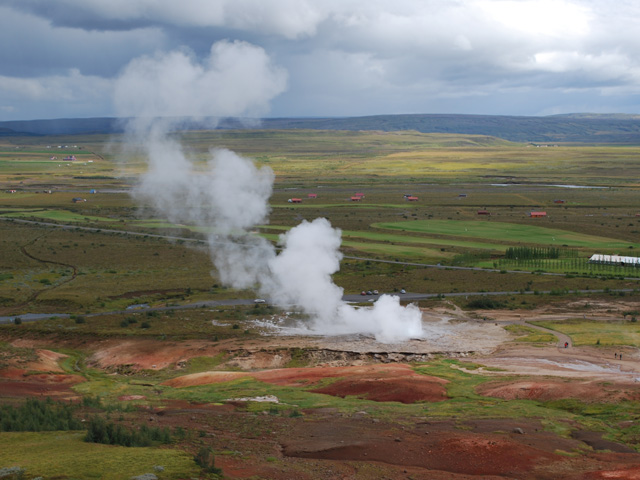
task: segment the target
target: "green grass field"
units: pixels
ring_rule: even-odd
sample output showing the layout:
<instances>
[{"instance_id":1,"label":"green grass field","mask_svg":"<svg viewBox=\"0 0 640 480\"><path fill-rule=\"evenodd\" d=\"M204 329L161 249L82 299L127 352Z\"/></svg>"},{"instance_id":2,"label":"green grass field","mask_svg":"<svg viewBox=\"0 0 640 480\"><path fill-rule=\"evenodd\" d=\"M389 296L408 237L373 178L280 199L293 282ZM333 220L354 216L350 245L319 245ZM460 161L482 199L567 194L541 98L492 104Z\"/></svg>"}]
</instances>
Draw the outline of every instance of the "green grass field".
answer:
<instances>
[{"instance_id":1,"label":"green grass field","mask_svg":"<svg viewBox=\"0 0 640 480\"><path fill-rule=\"evenodd\" d=\"M545 246L564 246L586 248L605 251L616 249L640 248L640 243L623 242L612 238L600 237L540 226L487 221L424 220L409 222L381 223L373 225L379 228L413 232L429 235L441 235L490 240L501 242L511 245L526 244ZM531 219L533 223L537 219Z\"/></svg>"},{"instance_id":2,"label":"green grass field","mask_svg":"<svg viewBox=\"0 0 640 480\"><path fill-rule=\"evenodd\" d=\"M131 448L83 442L85 432L23 432L19 433L3 432L0 436L0 465L7 467L17 466L23 468L28 478L42 477L48 479L52 478L116 480L126 479L146 473L158 474L154 467L163 466L162 479L180 479L198 475L200 471L190 455L174 449L142 447Z\"/></svg>"},{"instance_id":3,"label":"green grass field","mask_svg":"<svg viewBox=\"0 0 640 480\"><path fill-rule=\"evenodd\" d=\"M589 321L584 319L577 318L559 322L532 322L532 323L561 332L570 336L574 345L579 346L588 345L592 346L596 345L607 346L627 346L640 347L640 326L638 323L622 319L617 322Z\"/></svg>"}]
</instances>

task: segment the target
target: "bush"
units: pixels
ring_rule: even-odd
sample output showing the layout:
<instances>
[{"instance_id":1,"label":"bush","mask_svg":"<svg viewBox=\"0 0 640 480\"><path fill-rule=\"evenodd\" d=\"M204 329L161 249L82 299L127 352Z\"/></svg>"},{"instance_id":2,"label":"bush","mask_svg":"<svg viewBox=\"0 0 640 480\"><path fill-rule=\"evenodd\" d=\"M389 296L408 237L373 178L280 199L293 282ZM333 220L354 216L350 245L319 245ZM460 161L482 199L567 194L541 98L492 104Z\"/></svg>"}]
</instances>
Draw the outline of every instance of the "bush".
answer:
<instances>
[{"instance_id":1,"label":"bush","mask_svg":"<svg viewBox=\"0 0 640 480\"><path fill-rule=\"evenodd\" d=\"M149 322L145 321L146 322L142 322L140 327L143 329L147 329L151 327L151 324Z\"/></svg>"},{"instance_id":2,"label":"bush","mask_svg":"<svg viewBox=\"0 0 640 480\"><path fill-rule=\"evenodd\" d=\"M200 466L205 472L210 473L219 474L223 471L215 466L215 458L211 447L201 447L198 452L194 457L194 460L198 466Z\"/></svg>"},{"instance_id":3,"label":"bush","mask_svg":"<svg viewBox=\"0 0 640 480\"><path fill-rule=\"evenodd\" d=\"M466 304L467 309L495 309L504 308L505 306L504 302L501 302L485 296L472 300Z\"/></svg>"},{"instance_id":4,"label":"bush","mask_svg":"<svg viewBox=\"0 0 640 480\"><path fill-rule=\"evenodd\" d=\"M75 323L78 324L82 324L86 323L86 321L85 317L81 316L77 316L75 319Z\"/></svg>"},{"instance_id":5,"label":"bush","mask_svg":"<svg viewBox=\"0 0 640 480\"><path fill-rule=\"evenodd\" d=\"M22 322L21 318L17 317L14 320L14 324L17 325L21 325L22 323Z\"/></svg>"}]
</instances>

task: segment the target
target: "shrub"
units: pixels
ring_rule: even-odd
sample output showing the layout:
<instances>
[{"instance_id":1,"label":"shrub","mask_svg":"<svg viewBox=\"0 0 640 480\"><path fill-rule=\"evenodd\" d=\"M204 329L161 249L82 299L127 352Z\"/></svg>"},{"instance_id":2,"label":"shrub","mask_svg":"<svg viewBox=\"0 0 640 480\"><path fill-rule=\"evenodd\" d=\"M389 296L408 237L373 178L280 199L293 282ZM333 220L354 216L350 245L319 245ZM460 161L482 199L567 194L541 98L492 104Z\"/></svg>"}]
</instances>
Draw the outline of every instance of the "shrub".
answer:
<instances>
[{"instance_id":1,"label":"shrub","mask_svg":"<svg viewBox=\"0 0 640 480\"><path fill-rule=\"evenodd\" d=\"M467 309L495 309L504 308L505 306L504 302L501 302L485 296L472 300L467 303Z\"/></svg>"},{"instance_id":2,"label":"shrub","mask_svg":"<svg viewBox=\"0 0 640 480\"><path fill-rule=\"evenodd\" d=\"M85 317L81 316L77 316L75 319L75 323L78 324L82 324L86 323L86 321Z\"/></svg>"},{"instance_id":3,"label":"shrub","mask_svg":"<svg viewBox=\"0 0 640 480\"><path fill-rule=\"evenodd\" d=\"M151 327L151 324L149 322L145 321L141 323L140 327L143 329L147 329Z\"/></svg>"},{"instance_id":4,"label":"shrub","mask_svg":"<svg viewBox=\"0 0 640 480\"><path fill-rule=\"evenodd\" d=\"M194 460L198 466L199 466L208 473L220 474L223 471L215 466L215 458L211 447L201 447L198 452L194 457Z\"/></svg>"}]
</instances>

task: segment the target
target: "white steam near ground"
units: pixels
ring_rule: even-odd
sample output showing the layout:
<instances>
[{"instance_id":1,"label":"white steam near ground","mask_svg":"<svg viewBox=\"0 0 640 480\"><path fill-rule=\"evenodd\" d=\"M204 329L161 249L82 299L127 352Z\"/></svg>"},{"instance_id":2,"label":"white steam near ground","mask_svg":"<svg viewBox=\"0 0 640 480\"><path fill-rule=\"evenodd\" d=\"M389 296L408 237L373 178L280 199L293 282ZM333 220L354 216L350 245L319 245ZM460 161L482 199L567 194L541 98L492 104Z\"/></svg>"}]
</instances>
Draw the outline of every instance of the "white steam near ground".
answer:
<instances>
[{"instance_id":1,"label":"white steam near ground","mask_svg":"<svg viewBox=\"0 0 640 480\"><path fill-rule=\"evenodd\" d=\"M246 116L258 117L267 111L270 100L286 89L287 73L273 65L263 49L244 42L222 42L213 44L208 58L200 63L186 51L177 51L136 59L127 66L116 83L115 103L121 116L133 118L128 125L128 137L141 147L149 165L133 193L137 200L152 207L157 213L173 223L207 227L211 257L221 281L235 288L253 288L278 305L295 305L309 316L308 327L312 333L330 335L359 333L373 335L380 342L396 342L423 336L422 315L416 306L401 307L398 296L382 295L372 308L355 308L342 300L343 289L333 283L332 275L340 269L341 232L323 218L303 222L280 237L280 253L269 241L248 232L256 226L267 222L274 175L269 167L257 168L252 161L226 149L212 149L204 169L186 154L182 147L168 132L177 127L171 118L216 116L221 117Z\"/></svg>"}]
</instances>

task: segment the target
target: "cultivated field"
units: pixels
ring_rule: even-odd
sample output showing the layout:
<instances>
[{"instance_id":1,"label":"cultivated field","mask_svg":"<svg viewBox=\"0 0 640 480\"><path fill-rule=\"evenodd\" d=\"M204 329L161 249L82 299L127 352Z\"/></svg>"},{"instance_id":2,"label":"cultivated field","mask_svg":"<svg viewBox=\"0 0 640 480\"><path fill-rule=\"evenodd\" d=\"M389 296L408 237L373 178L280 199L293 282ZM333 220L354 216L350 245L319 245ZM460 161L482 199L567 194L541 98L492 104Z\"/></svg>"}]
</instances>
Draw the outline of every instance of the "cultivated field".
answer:
<instances>
[{"instance_id":1,"label":"cultivated field","mask_svg":"<svg viewBox=\"0 0 640 480\"><path fill-rule=\"evenodd\" d=\"M170 441L137 448L84 442L84 430L19 432L0 410L0 468L25 468L24 478L128 478L148 473L160 478L294 478L557 479L640 478L640 400L638 268L589 265L588 258L595 253L635 256L640 248L640 147L572 145L538 147L479 136L421 134L414 132L210 131L180 134L186 151L204 165L211 148L230 148L272 168L276 175L269 222L253 232L271 241L302 221L323 217L342 230L343 261L334 281L365 308L378 297L359 292L379 290L419 303L426 336L400 344L382 344L367 336L294 336L288 328L307 320L293 308L254 302L254 291L227 288L213 270L202 226L169 223L132 199L131 190L145 166L142 158L121 156L118 137L87 136L10 138L0 143L0 405L21 406L25 398L52 398L77 404L73 415L89 424L96 416L125 428L158 427L172 433ZM506 258L513 248L537 253L535 258ZM545 211L543 218L530 217L531 211ZM25 314L42 314L35 322ZM202 458L208 451L216 464Z\"/></svg>"}]
</instances>

